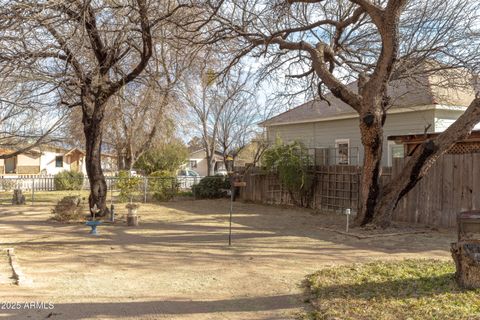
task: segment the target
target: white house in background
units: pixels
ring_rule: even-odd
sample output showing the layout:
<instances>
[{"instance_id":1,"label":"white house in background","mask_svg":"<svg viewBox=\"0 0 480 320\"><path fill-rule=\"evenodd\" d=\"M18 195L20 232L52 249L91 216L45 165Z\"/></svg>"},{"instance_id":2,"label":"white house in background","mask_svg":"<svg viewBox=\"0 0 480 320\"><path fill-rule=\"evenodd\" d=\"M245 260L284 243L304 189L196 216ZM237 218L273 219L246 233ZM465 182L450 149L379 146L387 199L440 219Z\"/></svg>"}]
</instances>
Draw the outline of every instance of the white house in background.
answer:
<instances>
[{"instance_id":1,"label":"white house in background","mask_svg":"<svg viewBox=\"0 0 480 320\"><path fill-rule=\"evenodd\" d=\"M54 175L62 171L70 171L81 172L86 175L85 156L85 152L77 148L66 149L66 148L54 146L41 146L11 158L5 159L0 159L0 175ZM108 154L102 154L102 167L107 174L116 170L116 157ZM15 150L5 150L0 150L0 154L10 153Z\"/></svg>"},{"instance_id":2,"label":"white house in background","mask_svg":"<svg viewBox=\"0 0 480 320\"><path fill-rule=\"evenodd\" d=\"M190 153L187 164L184 166L188 169L190 169L196 172L201 176L208 176L208 170L206 154L205 149L201 149ZM221 152L216 151L214 155L214 161L215 159L214 168L214 172L215 174L221 171L225 171L226 169Z\"/></svg>"},{"instance_id":3,"label":"white house in background","mask_svg":"<svg viewBox=\"0 0 480 320\"><path fill-rule=\"evenodd\" d=\"M303 143L315 157L316 164L346 164L361 165L363 158L363 151L359 126L359 115L349 106L329 93L326 97L330 104L325 101L310 101L264 121L260 125L266 128L266 132L269 143L273 143L279 138L284 144L296 141ZM421 76L413 80L406 80L392 81L388 91L393 103L387 114L386 122L384 127L383 166L391 166L393 157L403 157L403 146L396 145L394 141L388 141L386 137L401 135L424 133L442 132L449 126L464 112L475 96L474 87L469 85L456 90L444 85L446 79L439 76ZM356 90L356 82L349 85L352 90ZM480 129L480 125L475 128Z\"/></svg>"}]
</instances>

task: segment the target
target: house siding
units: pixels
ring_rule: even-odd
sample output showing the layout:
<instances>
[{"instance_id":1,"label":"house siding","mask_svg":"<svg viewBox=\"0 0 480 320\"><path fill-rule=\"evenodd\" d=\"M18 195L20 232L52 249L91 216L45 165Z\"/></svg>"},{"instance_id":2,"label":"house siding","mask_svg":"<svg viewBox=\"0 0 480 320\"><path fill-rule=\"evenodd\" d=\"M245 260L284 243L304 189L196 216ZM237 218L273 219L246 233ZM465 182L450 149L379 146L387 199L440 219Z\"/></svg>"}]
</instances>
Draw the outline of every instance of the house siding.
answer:
<instances>
[{"instance_id":1,"label":"house siding","mask_svg":"<svg viewBox=\"0 0 480 320\"><path fill-rule=\"evenodd\" d=\"M358 157L360 164L363 159L363 150L361 140L358 117L357 118L334 120L311 123L278 125L267 127L267 136L270 143L274 143L278 137L284 143L289 143L296 141L303 143L308 148L335 148L335 140L342 139L349 139L351 148L358 148ZM388 159L389 155L387 137L390 135L397 135L424 132L425 128L430 124L429 132L435 131L434 122L435 118L433 109L424 111L415 111L398 114L392 114L388 115L384 129L383 165L387 166L389 163Z\"/></svg>"},{"instance_id":2,"label":"house siding","mask_svg":"<svg viewBox=\"0 0 480 320\"><path fill-rule=\"evenodd\" d=\"M17 156L16 174L38 174L40 171L40 155L34 156L32 156L24 154L21 154Z\"/></svg>"},{"instance_id":3,"label":"house siding","mask_svg":"<svg viewBox=\"0 0 480 320\"><path fill-rule=\"evenodd\" d=\"M464 111L450 110L436 110L435 113L435 132L442 132L446 130L454 121L464 113ZM474 130L480 130L480 123L475 126Z\"/></svg>"},{"instance_id":4,"label":"house siding","mask_svg":"<svg viewBox=\"0 0 480 320\"><path fill-rule=\"evenodd\" d=\"M70 170L70 165L66 162L66 158L62 152L58 152L44 151L41 160L41 162L40 166L42 171L47 174L54 174L52 175L58 174L58 173L63 171ZM56 157L58 156L62 156L63 158L63 163L62 167L56 167Z\"/></svg>"},{"instance_id":5,"label":"house siding","mask_svg":"<svg viewBox=\"0 0 480 320\"><path fill-rule=\"evenodd\" d=\"M200 150L190 154L188 161L197 161L197 167L195 168L189 168L196 172L201 176L207 176L208 174L208 162L206 158L206 153L204 150ZM214 155L215 159L215 163L223 163L223 158L221 157L217 154ZM189 165L187 162L187 167L189 167Z\"/></svg>"}]
</instances>

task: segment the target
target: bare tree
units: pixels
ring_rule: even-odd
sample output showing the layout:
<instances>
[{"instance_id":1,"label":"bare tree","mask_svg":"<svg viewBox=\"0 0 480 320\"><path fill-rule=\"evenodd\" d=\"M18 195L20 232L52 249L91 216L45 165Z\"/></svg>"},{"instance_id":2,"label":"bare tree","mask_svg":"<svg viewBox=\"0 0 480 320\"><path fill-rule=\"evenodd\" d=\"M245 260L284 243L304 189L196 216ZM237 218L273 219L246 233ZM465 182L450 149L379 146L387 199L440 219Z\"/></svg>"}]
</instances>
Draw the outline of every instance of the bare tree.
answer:
<instances>
[{"instance_id":1,"label":"bare tree","mask_svg":"<svg viewBox=\"0 0 480 320\"><path fill-rule=\"evenodd\" d=\"M1 80L0 91L0 159L10 158L46 143L57 142L60 137L64 122L67 112L58 112L55 106L51 106L48 98L43 98L40 96L32 96L31 90L16 82L14 78L7 77ZM34 103L30 102L33 98L37 101Z\"/></svg>"},{"instance_id":2,"label":"bare tree","mask_svg":"<svg viewBox=\"0 0 480 320\"><path fill-rule=\"evenodd\" d=\"M115 149L121 161L119 168L130 170L138 159L148 150L155 146L170 140L175 130L174 116L181 108L178 99L179 82L184 73L188 71L198 52L196 47L182 46L172 37L176 31L172 28L164 28L154 33L154 58L148 71L148 77L145 82L131 86L127 86L117 94L113 100L111 118L114 125L107 128L107 137L106 142Z\"/></svg>"},{"instance_id":3,"label":"bare tree","mask_svg":"<svg viewBox=\"0 0 480 320\"><path fill-rule=\"evenodd\" d=\"M23 82L31 84L34 89L56 97L62 105L72 108L77 106L81 108L83 128L86 144L86 162L91 190L89 200L90 208L96 206L105 214L108 210L105 203L107 189L101 165L102 140L105 114L109 99L123 87L139 78L147 67L153 52L153 33L171 19L186 4L180 5L170 0L151 2L145 0L125 1L50 1L16 0L5 3L0 10L2 36L0 40L1 53L0 61L18 75L24 75Z\"/></svg>"},{"instance_id":4,"label":"bare tree","mask_svg":"<svg viewBox=\"0 0 480 320\"><path fill-rule=\"evenodd\" d=\"M223 156L225 162L229 151L233 150L235 142L244 143L235 136L236 132L240 134L246 130L237 126L248 126L252 124L240 123L241 116L238 114L246 111L248 101L247 97L251 95L248 90L249 76L242 76L240 71L231 74L219 79L211 64L204 62L203 66L195 71L190 73L187 79L184 80L184 86L182 92L182 99L188 107L190 112L187 115L191 123L191 127L195 128L202 141L203 147L206 152L208 175L214 175L215 153L221 146L223 149Z\"/></svg>"},{"instance_id":5,"label":"bare tree","mask_svg":"<svg viewBox=\"0 0 480 320\"><path fill-rule=\"evenodd\" d=\"M257 98L252 88L253 82L250 74L246 74L244 80L237 80L245 83L239 86L237 92L231 92L236 96L223 109L218 116L218 126L219 126L217 142L225 164L232 163L240 152L247 146L258 131L257 123L261 121L261 115L260 108L263 108L257 102ZM231 162L227 161L230 156L233 161ZM226 168L233 172L233 168ZM241 75L235 75L238 77L244 77Z\"/></svg>"},{"instance_id":6,"label":"bare tree","mask_svg":"<svg viewBox=\"0 0 480 320\"><path fill-rule=\"evenodd\" d=\"M359 114L359 126L365 153L361 186L361 198L357 221L359 225L374 223L381 226L388 226L392 212L399 199L415 186L438 156L447 151L455 141L468 135L480 118L480 99L475 99L461 118L449 129L435 139L427 141L419 147L399 176L381 190L379 180L381 173L382 146L384 138L383 131L388 109L393 105L387 90L390 80L456 69L467 80L468 70L478 66L479 58L478 5L468 0L443 1L437 0L420 1L398 0L344 0L340 1L318 0L291 0L287 1L226 1L210 2L211 14L208 19L210 35L197 34L196 42L207 44L216 43L220 49L232 53L231 65L247 54L254 57L265 57L264 77L276 77L285 73L291 81L298 80L304 81L302 91L314 89L316 94L322 99L326 90L347 104ZM194 24L184 25L185 30L195 31L199 28ZM346 85L354 80L356 85Z\"/></svg>"}]
</instances>

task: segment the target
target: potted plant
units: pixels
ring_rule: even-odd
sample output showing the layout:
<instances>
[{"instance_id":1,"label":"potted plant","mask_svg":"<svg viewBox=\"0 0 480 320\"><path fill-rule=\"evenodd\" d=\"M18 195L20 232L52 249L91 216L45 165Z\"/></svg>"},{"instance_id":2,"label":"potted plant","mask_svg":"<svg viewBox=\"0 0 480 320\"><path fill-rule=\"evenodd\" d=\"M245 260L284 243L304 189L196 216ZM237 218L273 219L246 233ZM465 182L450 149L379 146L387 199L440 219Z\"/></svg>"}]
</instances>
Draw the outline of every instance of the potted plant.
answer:
<instances>
[{"instance_id":1,"label":"potted plant","mask_svg":"<svg viewBox=\"0 0 480 320\"><path fill-rule=\"evenodd\" d=\"M128 209L128 216L137 215L137 211L140 205L139 204L130 202L126 205L126 209Z\"/></svg>"}]
</instances>

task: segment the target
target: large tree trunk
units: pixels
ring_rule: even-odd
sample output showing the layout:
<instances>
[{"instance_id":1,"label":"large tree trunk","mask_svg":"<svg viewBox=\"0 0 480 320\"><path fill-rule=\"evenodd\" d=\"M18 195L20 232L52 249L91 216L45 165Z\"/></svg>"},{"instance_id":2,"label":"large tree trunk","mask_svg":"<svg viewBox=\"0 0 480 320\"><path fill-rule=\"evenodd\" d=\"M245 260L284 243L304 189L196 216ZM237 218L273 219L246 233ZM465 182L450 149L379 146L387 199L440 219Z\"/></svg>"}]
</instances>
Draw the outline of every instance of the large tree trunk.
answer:
<instances>
[{"instance_id":1,"label":"large tree trunk","mask_svg":"<svg viewBox=\"0 0 480 320\"><path fill-rule=\"evenodd\" d=\"M92 208L96 206L99 211L98 215L105 216L109 211L106 205L107 187L101 164L102 125L103 111L103 106L99 106L93 114L84 111L83 116L84 132L86 140L86 169L89 180L90 186L89 206L92 216L93 214ZM91 107L90 110L94 110Z\"/></svg>"},{"instance_id":2,"label":"large tree trunk","mask_svg":"<svg viewBox=\"0 0 480 320\"><path fill-rule=\"evenodd\" d=\"M382 167L381 167L383 139L383 122L381 114L375 115L368 113L360 118L360 129L362 137L362 142L364 149L364 157L360 188L360 201L357 215L355 221L356 225L363 226L372 222L380 191L380 179Z\"/></svg>"},{"instance_id":3,"label":"large tree trunk","mask_svg":"<svg viewBox=\"0 0 480 320\"><path fill-rule=\"evenodd\" d=\"M207 163L207 174L208 176L212 176L214 175L215 157L215 152L214 148L213 151L211 147L209 144L204 144Z\"/></svg>"},{"instance_id":4,"label":"large tree trunk","mask_svg":"<svg viewBox=\"0 0 480 320\"><path fill-rule=\"evenodd\" d=\"M214 169L215 164L214 157L212 156L207 156L207 175L209 176L213 176L215 174Z\"/></svg>"},{"instance_id":5,"label":"large tree trunk","mask_svg":"<svg viewBox=\"0 0 480 320\"><path fill-rule=\"evenodd\" d=\"M132 150L128 151L127 152L125 156L125 166L124 170L130 171L134 168L133 167L135 161L131 151Z\"/></svg>"}]
</instances>

